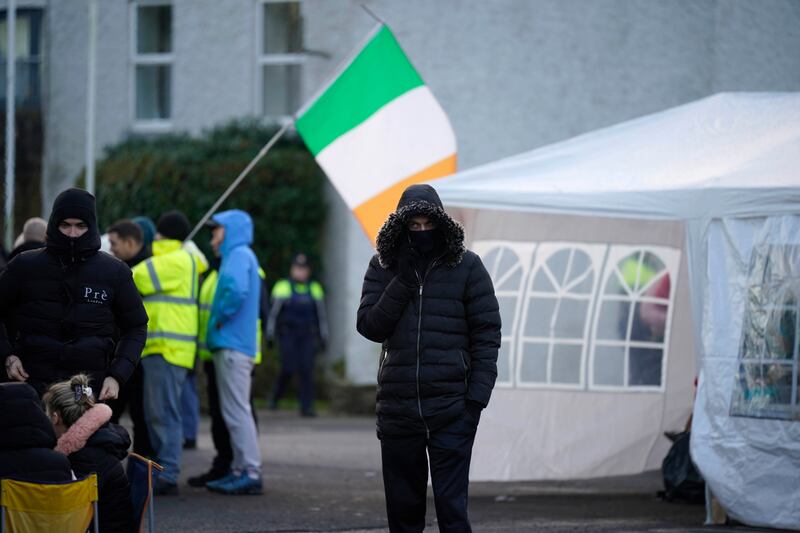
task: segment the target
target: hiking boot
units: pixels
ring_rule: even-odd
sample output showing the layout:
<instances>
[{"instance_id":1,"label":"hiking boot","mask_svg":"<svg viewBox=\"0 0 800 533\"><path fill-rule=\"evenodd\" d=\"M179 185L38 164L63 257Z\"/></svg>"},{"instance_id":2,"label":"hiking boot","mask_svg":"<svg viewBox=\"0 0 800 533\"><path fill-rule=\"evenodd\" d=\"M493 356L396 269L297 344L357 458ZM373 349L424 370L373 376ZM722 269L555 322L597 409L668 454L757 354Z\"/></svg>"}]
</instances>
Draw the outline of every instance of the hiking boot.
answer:
<instances>
[{"instance_id":1,"label":"hiking boot","mask_svg":"<svg viewBox=\"0 0 800 533\"><path fill-rule=\"evenodd\" d=\"M218 492L229 495L258 495L263 494L262 485L262 481L260 477L256 478L252 478L247 473L243 473L224 483L220 484Z\"/></svg>"},{"instance_id":2,"label":"hiking boot","mask_svg":"<svg viewBox=\"0 0 800 533\"><path fill-rule=\"evenodd\" d=\"M228 472L225 476L212 481L207 482L205 485L207 489L213 492L219 492L222 485L235 479L239 476L232 472Z\"/></svg>"},{"instance_id":3,"label":"hiking boot","mask_svg":"<svg viewBox=\"0 0 800 533\"><path fill-rule=\"evenodd\" d=\"M219 480L229 475L231 470L216 470L212 469L205 473L197 476L192 477L187 480L188 485L194 487L205 487L207 483Z\"/></svg>"},{"instance_id":4,"label":"hiking boot","mask_svg":"<svg viewBox=\"0 0 800 533\"><path fill-rule=\"evenodd\" d=\"M173 483L160 478L158 478L153 488L153 494L158 496L178 495L178 488L176 483Z\"/></svg>"}]
</instances>

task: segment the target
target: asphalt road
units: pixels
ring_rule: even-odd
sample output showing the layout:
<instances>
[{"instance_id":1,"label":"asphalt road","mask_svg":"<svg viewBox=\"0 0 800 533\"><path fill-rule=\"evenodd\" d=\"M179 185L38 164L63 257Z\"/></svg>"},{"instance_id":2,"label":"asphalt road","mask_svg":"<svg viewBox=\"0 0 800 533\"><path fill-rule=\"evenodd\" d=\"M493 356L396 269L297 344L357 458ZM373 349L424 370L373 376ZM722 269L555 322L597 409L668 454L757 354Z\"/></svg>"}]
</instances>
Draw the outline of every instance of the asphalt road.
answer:
<instances>
[{"instance_id":1,"label":"asphalt road","mask_svg":"<svg viewBox=\"0 0 800 533\"><path fill-rule=\"evenodd\" d=\"M264 494L260 496L225 496L187 486L184 479L207 469L213 455L207 420L203 420L197 449L184 452L180 495L156 498L156 525L158 531L237 532L386 531L379 451L373 419L324 417L300 420L293 413L260 413L261 444L264 461ZM480 532L542 531L547 532L585 531L725 531L729 528L702 528L704 507L662 502L654 495L660 488L660 476L654 472L639 476L579 482L472 483L470 498L470 511L474 530ZM436 531L433 503L429 493L428 530Z\"/></svg>"}]
</instances>

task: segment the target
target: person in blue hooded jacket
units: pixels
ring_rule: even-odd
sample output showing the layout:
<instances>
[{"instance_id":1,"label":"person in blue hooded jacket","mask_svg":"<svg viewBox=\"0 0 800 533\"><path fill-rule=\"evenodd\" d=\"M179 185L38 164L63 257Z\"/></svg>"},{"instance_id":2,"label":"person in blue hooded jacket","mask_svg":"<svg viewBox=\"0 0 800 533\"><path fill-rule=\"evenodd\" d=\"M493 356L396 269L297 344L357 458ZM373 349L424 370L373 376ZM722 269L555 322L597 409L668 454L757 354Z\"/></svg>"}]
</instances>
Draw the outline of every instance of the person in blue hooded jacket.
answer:
<instances>
[{"instance_id":1,"label":"person in blue hooded jacket","mask_svg":"<svg viewBox=\"0 0 800 533\"><path fill-rule=\"evenodd\" d=\"M250 246L253 240L253 224L250 216L241 210L229 210L217 214L211 219L212 235L211 245L221 258L218 282L212 305L208 324L207 343L213 355L220 405L224 421L229 430L233 453L231 472L228 476L205 484L209 490L229 494L258 494L262 493L261 458L257 433L250 406L251 378L257 350L257 324L260 310L261 284L258 261Z\"/></svg>"}]
</instances>

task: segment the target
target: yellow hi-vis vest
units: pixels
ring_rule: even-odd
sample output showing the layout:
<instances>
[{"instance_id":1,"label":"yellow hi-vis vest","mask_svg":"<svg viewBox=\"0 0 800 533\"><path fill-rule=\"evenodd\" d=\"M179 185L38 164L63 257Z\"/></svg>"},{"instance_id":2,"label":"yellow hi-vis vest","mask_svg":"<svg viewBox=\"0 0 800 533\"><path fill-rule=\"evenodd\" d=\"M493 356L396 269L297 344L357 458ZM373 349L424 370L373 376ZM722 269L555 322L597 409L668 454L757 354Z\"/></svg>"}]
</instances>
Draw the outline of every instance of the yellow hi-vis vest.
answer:
<instances>
[{"instance_id":1,"label":"yellow hi-vis vest","mask_svg":"<svg viewBox=\"0 0 800 533\"><path fill-rule=\"evenodd\" d=\"M215 294L218 281L218 270L213 270L208 274L201 287L199 301L198 355L202 361L212 361L212 353L208 347L207 342L207 333L213 299ZM256 352L254 363L259 364L262 360L262 321L260 317L257 322L257 329ZM259 267L259 275L262 280L265 278L265 272Z\"/></svg>"},{"instance_id":2,"label":"yellow hi-vis vest","mask_svg":"<svg viewBox=\"0 0 800 533\"><path fill-rule=\"evenodd\" d=\"M173 365L193 369L196 353L198 329L198 307L197 302L199 275L207 269L201 260L182 248L182 242L176 240L160 240L153 243L153 256L134 267L133 272L134 281L143 298L144 304L149 317L147 339L141 358L160 353L167 362Z\"/></svg>"}]
</instances>

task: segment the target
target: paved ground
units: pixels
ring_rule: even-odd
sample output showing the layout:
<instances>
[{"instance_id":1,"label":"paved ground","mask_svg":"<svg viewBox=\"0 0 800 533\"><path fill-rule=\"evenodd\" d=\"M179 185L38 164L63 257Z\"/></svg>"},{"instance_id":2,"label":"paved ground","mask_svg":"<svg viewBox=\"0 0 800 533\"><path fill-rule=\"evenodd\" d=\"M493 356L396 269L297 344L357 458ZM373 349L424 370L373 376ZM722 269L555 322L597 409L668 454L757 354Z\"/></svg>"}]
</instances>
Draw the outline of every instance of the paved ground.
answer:
<instances>
[{"instance_id":1,"label":"paved ground","mask_svg":"<svg viewBox=\"0 0 800 533\"><path fill-rule=\"evenodd\" d=\"M180 496L156 499L156 521L158 531L229 532L386 531L378 442L375 437L373 420L366 418L336 418L300 419L290 413L265 413L260 414L261 444L265 460L265 494L261 496L223 496L187 486L184 478L202 472L210 463L213 453L206 419L203 424L197 450L185 452ZM637 477L565 483L474 483L471 487L470 509L474 530L480 532L541 531L548 532L585 531L727 531L727 528L701 528L705 510L700 506L664 503L654 496L661 487L657 472ZM429 497L428 525L436 532L433 504Z\"/></svg>"}]
</instances>

